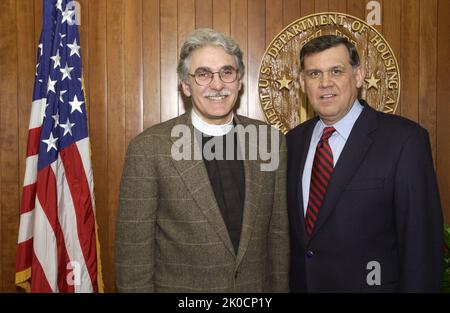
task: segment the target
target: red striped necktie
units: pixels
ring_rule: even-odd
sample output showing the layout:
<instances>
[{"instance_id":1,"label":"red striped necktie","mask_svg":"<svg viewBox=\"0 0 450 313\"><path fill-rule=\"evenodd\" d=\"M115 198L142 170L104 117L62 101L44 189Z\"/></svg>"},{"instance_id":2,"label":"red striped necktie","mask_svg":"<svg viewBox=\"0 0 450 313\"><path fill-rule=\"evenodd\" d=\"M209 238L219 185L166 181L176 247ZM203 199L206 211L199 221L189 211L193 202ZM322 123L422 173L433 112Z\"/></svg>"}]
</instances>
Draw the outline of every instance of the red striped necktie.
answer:
<instances>
[{"instance_id":1,"label":"red striped necktie","mask_svg":"<svg viewBox=\"0 0 450 313\"><path fill-rule=\"evenodd\" d=\"M329 144L328 140L335 131L335 127L325 127L316 148L312 169L308 205L306 214L305 223L308 239L311 237L325 194L329 180L333 172L334 165L333 160L333 154Z\"/></svg>"}]
</instances>

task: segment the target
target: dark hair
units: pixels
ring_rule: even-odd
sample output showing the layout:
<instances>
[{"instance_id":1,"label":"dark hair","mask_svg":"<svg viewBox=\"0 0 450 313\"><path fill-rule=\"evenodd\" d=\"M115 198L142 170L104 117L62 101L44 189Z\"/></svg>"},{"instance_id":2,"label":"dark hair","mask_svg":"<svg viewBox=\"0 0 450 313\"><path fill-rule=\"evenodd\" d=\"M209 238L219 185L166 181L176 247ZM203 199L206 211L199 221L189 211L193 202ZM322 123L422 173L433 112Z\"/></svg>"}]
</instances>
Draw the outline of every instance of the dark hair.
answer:
<instances>
[{"instance_id":1,"label":"dark hair","mask_svg":"<svg viewBox=\"0 0 450 313\"><path fill-rule=\"evenodd\" d=\"M332 48L342 44L347 48L349 55L350 59L350 63L352 66L354 68L360 65L360 61L358 53L356 47L350 42L346 38L334 35L325 35L323 36L317 37L306 43L302 48L300 52L300 62L301 70L305 69L304 68L304 58L309 55L321 52L330 48Z\"/></svg>"}]
</instances>

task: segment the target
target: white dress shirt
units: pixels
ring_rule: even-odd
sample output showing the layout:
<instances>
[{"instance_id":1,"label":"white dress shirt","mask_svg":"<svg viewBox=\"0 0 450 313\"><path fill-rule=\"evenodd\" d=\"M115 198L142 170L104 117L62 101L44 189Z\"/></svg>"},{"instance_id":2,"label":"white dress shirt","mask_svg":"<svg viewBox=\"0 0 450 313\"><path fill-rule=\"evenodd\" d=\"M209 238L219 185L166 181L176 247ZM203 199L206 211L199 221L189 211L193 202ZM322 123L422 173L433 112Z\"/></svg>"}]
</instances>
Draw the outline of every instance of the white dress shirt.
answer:
<instances>
[{"instance_id":1,"label":"white dress shirt","mask_svg":"<svg viewBox=\"0 0 450 313\"><path fill-rule=\"evenodd\" d=\"M302 184L303 202L304 214L306 214L309 198L309 194L311 175L315 152L318 143L325 127L333 126L336 130L329 139L329 144L333 153L333 162L335 167L346 142L355 123L362 111L363 107L358 100L355 100L351 109L343 118L333 125L327 125L321 120L318 121L313 131L309 148L302 176Z\"/></svg>"}]
</instances>

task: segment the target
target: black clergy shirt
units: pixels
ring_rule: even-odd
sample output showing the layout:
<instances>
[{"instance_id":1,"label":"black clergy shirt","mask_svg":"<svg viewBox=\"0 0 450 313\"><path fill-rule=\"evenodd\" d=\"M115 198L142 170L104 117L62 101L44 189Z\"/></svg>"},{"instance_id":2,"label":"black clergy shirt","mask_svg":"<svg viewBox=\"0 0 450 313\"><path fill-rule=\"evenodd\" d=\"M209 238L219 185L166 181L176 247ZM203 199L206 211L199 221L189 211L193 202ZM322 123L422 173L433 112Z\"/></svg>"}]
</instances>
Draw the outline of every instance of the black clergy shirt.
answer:
<instances>
[{"instance_id":1,"label":"black clergy shirt","mask_svg":"<svg viewBox=\"0 0 450 313\"><path fill-rule=\"evenodd\" d=\"M238 151L238 139L235 132L231 131L223 136L209 136L202 133L202 155L215 196L217 202L234 248L236 254L239 246L245 195L245 178L243 160L238 158L240 151ZM232 136L232 145L234 152L231 158L227 158L227 137L230 141ZM206 150L215 153L220 153L221 157L216 157L210 161L205 156ZM203 149L208 142L210 142L205 150ZM224 147L221 154L220 146Z\"/></svg>"}]
</instances>

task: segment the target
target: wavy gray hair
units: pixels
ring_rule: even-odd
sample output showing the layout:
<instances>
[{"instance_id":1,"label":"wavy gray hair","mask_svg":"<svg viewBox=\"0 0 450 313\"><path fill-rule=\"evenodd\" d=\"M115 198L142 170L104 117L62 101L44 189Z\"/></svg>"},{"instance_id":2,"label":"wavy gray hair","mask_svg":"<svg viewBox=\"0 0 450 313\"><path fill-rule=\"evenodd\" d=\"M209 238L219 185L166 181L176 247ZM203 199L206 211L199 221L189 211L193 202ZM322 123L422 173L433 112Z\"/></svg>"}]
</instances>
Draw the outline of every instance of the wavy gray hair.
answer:
<instances>
[{"instance_id":1,"label":"wavy gray hair","mask_svg":"<svg viewBox=\"0 0 450 313\"><path fill-rule=\"evenodd\" d=\"M188 35L180 51L180 56L177 68L177 72L181 81L187 81L188 77L190 56L191 56L192 52L202 47L209 45L222 47L225 52L235 57L239 79L241 79L245 72L245 67L242 58L242 52L238 44L231 38L221 33L209 28L201 28L196 30L195 30Z\"/></svg>"}]
</instances>

